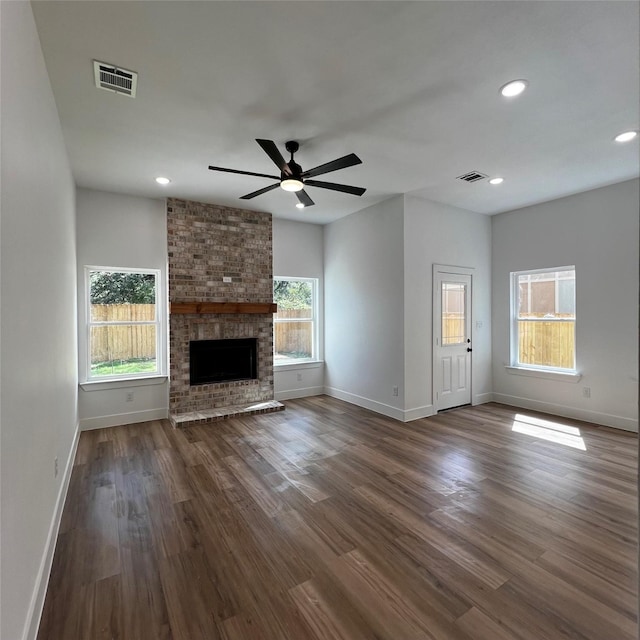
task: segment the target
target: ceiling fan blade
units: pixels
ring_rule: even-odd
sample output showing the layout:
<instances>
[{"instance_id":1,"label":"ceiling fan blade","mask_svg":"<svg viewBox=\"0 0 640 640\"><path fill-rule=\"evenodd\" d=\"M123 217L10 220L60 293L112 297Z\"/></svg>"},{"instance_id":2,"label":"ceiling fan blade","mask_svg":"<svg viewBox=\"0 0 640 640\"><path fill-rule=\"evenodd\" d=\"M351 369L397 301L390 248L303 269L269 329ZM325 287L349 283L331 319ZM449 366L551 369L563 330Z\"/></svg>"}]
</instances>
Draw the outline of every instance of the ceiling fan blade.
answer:
<instances>
[{"instance_id":1,"label":"ceiling fan blade","mask_svg":"<svg viewBox=\"0 0 640 640\"><path fill-rule=\"evenodd\" d=\"M227 172L237 174L268 178L278 180L280 180L280 177L266 174L237 170L231 169L212 166L208 166L209 170L219 171L223 172Z\"/></svg>"},{"instance_id":2,"label":"ceiling fan blade","mask_svg":"<svg viewBox=\"0 0 640 640\"><path fill-rule=\"evenodd\" d=\"M363 163L362 160L356 155L353 153L335 160L316 167L302 173L302 178L312 177Z\"/></svg>"},{"instance_id":3,"label":"ceiling fan blade","mask_svg":"<svg viewBox=\"0 0 640 640\"><path fill-rule=\"evenodd\" d=\"M305 190L301 190L297 192L296 193L296 194L300 203L304 204L305 207L313 206L315 204L314 202L306 192Z\"/></svg>"},{"instance_id":4,"label":"ceiling fan blade","mask_svg":"<svg viewBox=\"0 0 640 640\"><path fill-rule=\"evenodd\" d=\"M365 193L366 189L352 186L333 183L321 181L311 180L305 180L305 185L323 188L346 193L354 195L361 196Z\"/></svg>"},{"instance_id":5,"label":"ceiling fan blade","mask_svg":"<svg viewBox=\"0 0 640 640\"><path fill-rule=\"evenodd\" d=\"M292 172L274 142L270 140L260 139L256 139L256 141L281 171L283 173L287 175L292 175Z\"/></svg>"},{"instance_id":6,"label":"ceiling fan blade","mask_svg":"<svg viewBox=\"0 0 640 640\"><path fill-rule=\"evenodd\" d=\"M250 199L268 192L279 187L281 185L278 183L271 185L243 196L239 199Z\"/></svg>"}]
</instances>

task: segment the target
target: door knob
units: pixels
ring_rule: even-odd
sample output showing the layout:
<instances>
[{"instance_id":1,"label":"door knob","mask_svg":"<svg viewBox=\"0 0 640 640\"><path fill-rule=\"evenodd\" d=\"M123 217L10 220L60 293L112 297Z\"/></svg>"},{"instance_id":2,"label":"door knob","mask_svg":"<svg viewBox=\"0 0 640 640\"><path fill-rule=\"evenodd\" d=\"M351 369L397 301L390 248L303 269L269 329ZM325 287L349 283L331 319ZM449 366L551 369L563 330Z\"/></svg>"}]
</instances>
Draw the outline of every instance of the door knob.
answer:
<instances>
[{"instance_id":1,"label":"door knob","mask_svg":"<svg viewBox=\"0 0 640 640\"><path fill-rule=\"evenodd\" d=\"M468 352L472 352L472 348L468 347L467 347L466 351Z\"/></svg>"}]
</instances>

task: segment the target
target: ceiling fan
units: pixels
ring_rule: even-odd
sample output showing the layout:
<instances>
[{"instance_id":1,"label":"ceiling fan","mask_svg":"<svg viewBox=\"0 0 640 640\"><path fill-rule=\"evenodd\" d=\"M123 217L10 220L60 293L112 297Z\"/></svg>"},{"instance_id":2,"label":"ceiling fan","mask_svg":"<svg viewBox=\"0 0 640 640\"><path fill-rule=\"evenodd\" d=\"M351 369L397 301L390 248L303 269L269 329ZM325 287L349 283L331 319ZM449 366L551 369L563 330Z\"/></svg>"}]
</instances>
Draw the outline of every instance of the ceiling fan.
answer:
<instances>
[{"instance_id":1,"label":"ceiling fan","mask_svg":"<svg viewBox=\"0 0 640 640\"><path fill-rule=\"evenodd\" d=\"M280 177L273 175L264 174L212 166L207 167L212 170L268 178L279 181L276 183L243 196L240 199L250 199L268 192L279 187L286 191L295 192L299 202L296 206L301 208L314 205L314 201L309 196L304 189L305 186L311 186L362 196L366 189L352 186L314 180L314 177L334 171L356 165L362 162L358 156L353 153L303 172L301 166L294 161L294 154L299 150L299 143L295 141L286 141L285 148L291 155L290 162L286 162L274 142L270 140L256 139L256 141L281 171Z\"/></svg>"}]
</instances>

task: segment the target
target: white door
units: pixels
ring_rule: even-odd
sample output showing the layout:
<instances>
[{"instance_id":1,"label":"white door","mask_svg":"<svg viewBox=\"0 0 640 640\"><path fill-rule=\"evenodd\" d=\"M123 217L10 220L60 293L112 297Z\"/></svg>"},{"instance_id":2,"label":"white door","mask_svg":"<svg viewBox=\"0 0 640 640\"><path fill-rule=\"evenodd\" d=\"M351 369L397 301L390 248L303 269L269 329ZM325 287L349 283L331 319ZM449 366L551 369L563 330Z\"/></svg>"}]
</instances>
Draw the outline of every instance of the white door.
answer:
<instances>
[{"instance_id":1,"label":"white door","mask_svg":"<svg viewBox=\"0 0 640 640\"><path fill-rule=\"evenodd\" d=\"M434 265L434 319L433 323L434 345L433 379L434 383L434 408L438 411L471 403L471 358L472 354L471 331L471 290L472 280L471 269Z\"/></svg>"}]
</instances>

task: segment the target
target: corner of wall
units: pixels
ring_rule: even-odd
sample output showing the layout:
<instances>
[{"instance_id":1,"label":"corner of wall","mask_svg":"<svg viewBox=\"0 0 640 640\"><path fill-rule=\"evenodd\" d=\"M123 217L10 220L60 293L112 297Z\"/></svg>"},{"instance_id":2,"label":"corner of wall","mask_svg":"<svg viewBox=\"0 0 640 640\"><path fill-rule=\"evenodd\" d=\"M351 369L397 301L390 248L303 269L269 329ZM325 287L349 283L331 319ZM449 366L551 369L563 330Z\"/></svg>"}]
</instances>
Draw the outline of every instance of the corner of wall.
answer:
<instances>
[{"instance_id":1,"label":"corner of wall","mask_svg":"<svg viewBox=\"0 0 640 640\"><path fill-rule=\"evenodd\" d=\"M49 528L45 547L41 558L40 565L27 615L25 627L24 640L36 640L43 610L51 570L60 526L71 477L80 436L80 424L78 421L75 428L72 445L66 462L51 522Z\"/></svg>"}]
</instances>

